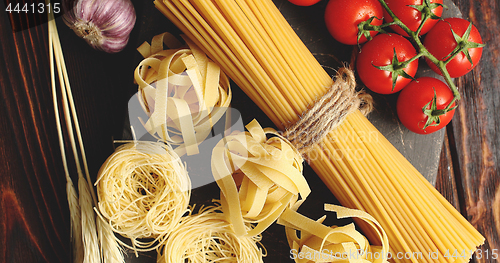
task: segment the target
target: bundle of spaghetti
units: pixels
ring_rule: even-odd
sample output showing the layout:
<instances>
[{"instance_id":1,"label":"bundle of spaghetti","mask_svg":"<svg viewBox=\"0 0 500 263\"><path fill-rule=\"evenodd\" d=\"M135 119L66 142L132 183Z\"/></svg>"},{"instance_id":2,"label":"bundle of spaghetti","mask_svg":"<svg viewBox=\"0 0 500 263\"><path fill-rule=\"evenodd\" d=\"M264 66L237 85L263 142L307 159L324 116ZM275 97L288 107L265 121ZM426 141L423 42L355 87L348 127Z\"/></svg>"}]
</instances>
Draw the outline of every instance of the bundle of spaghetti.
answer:
<instances>
[{"instance_id":1,"label":"bundle of spaghetti","mask_svg":"<svg viewBox=\"0 0 500 263\"><path fill-rule=\"evenodd\" d=\"M303 201L303 199L293 205L291 208L287 208L279 219L278 223L284 225L287 237L292 253L292 257L297 263L316 262L327 262L344 261L353 262L376 262L378 263L387 262L387 257L382 252L388 250L388 240L385 232L379 223L370 215L365 212L331 204L325 204L325 211L335 212L338 219L349 218L357 218L365 222L373 228L378 236L381 246L372 246L368 241L361 233L357 231L353 223L343 226L335 226L327 227L323 223L326 218L326 215L315 221L304 216L297 212Z\"/></svg>"},{"instance_id":2,"label":"bundle of spaghetti","mask_svg":"<svg viewBox=\"0 0 500 263\"><path fill-rule=\"evenodd\" d=\"M167 144L159 142L140 141L124 144L117 148L114 153L110 155L99 171L96 183L99 202L98 207L100 216L112 227L113 231L131 240L131 246L119 240L123 245L135 251L148 251L157 249L179 222L182 216L187 212L191 193L190 182L186 169L180 159Z\"/></svg>"},{"instance_id":3,"label":"bundle of spaghetti","mask_svg":"<svg viewBox=\"0 0 500 263\"><path fill-rule=\"evenodd\" d=\"M279 218L282 212L296 202L300 196L304 200L311 191L302 173L302 164L303 160L299 152L284 138L275 130L271 128L263 129L255 119L246 126L248 132L236 131L220 140L213 150L212 155L212 172L221 191L221 204L227 221L231 223L237 236L254 236L260 234ZM257 225L249 230L245 225L249 223Z\"/></svg>"},{"instance_id":4,"label":"bundle of spaghetti","mask_svg":"<svg viewBox=\"0 0 500 263\"><path fill-rule=\"evenodd\" d=\"M204 52L186 38L188 46L182 45L171 33L164 33L153 37L151 45L146 42L137 49L145 59L137 66L134 76L135 81L138 85L138 99L144 111L149 118L143 125L146 131L173 146L177 146L175 150L179 156L199 154L198 145L210 134L212 126L223 116L231 101L231 94L229 80L217 64L209 60ZM167 49L162 48L166 45Z\"/></svg>"},{"instance_id":5,"label":"bundle of spaghetti","mask_svg":"<svg viewBox=\"0 0 500 263\"><path fill-rule=\"evenodd\" d=\"M343 205L368 212L382 225L388 236L392 255L399 253L414 253L422 257L393 258L393 262L466 262L477 247L484 242L484 238L375 128L358 110L347 116L341 125L332 131L307 154L308 162ZM271 0L155 0L156 7L224 69L228 75L267 115L280 130L297 122L302 114L331 86L333 81L292 29ZM376 241L376 234L366 224L359 224L371 240ZM447 251L452 253L458 251L459 256L446 256ZM429 259L429 252L436 256Z\"/></svg>"},{"instance_id":6,"label":"bundle of spaghetti","mask_svg":"<svg viewBox=\"0 0 500 263\"><path fill-rule=\"evenodd\" d=\"M218 205L201 208L197 214L190 214L182 219L181 223L176 227L159 252L157 263L176 263L180 262L191 263L220 262L235 263L254 263L263 262L264 253L259 246L261 238L260 235L249 237L242 237L235 234L230 224L225 220L225 216L221 213L221 209ZM244 226L250 231L251 226L248 224Z\"/></svg>"}]
</instances>

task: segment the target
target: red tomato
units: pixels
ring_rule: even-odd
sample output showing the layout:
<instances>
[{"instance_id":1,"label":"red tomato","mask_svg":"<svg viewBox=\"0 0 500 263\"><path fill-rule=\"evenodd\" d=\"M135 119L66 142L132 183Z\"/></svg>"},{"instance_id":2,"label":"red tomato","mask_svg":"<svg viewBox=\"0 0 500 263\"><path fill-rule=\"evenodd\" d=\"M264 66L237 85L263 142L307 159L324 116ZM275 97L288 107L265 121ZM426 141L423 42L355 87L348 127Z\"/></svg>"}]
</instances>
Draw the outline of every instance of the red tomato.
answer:
<instances>
[{"instance_id":1,"label":"red tomato","mask_svg":"<svg viewBox=\"0 0 500 263\"><path fill-rule=\"evenodd\" d=\"M413 7L408 5L422 5L423 0L385 0L385 1L394 14L410 29L415 32L418 28L422 22L422 16L420 11ZM420 35L427 33L438 21L438 19L428 19L421 30ZM396 25L390 27L396 32L404 36L408 36L408 34L400 27ZM440 17L443 11L443 7L441 6L433 9L432 13ZM392 17L388 13L384 8L384 20L388 23L393 21ZM430 0L430 3L437 3L442 4L444 0Z\"/></svg>"},{"instance_id":2,"label":"red tomato","mask_svg":"<svg viewBox=\"0 0 500 263\"><path fill-rule=\"evenodd\" d=\"M370 25L381 25L383 21L382 19L383 13L382 7L378 0L330 0L326 6L325 15L325 23L331 35L338 41L344 44L353 45L357 44L358 26L361 22L366 21L373 16L374 16L380 19L373 19ZM359 43L363 43L367 41L366 37L362 36L359 41ZM373 37L379 32L373 31L369 34Z\"/></svg>"},{"instance_id":3,"label":"red tomato","mask_svg":"<svg viewBox=\"0 0 500 263\"><path fill-rule=\"evenodd\" d=\"M444 110L454 98L453 94L449 87L443 82L435 78L427 77L421 77L407 85L400 93L397 102L397 113L400 120L406 128L414 132L420 134L429 134L442 128L450 122L454 114L454 108L440 116L435 118L431 125L424 129L425 125L428 120L429 116L424 113L423 108L430 111L435 92L436 96L435 106L437 110ZM435 123L438 117L439 124Z\"/></svg>"},{"instance_id":4,"label":"red tomato","mask_svg":"<svg viewBox=\"0 0 500 263\"><path fill-rule=\"evenodd\" d=\"M319 2L321 0L289 0L289 2L291 2L293 4L300 6L310 6L315 4Z\"/></svg>"},{"instance_id":5,"label":"red tomato","mask_svg":"<svg viewBox=\"0 0 500 263\"><path fill-rule=\"evenodd\" d=\"M356 66L358 74L363 83L371 90L377 93L384 94L390 94L400 91L412 80L399 75L396 80L396 84L393 89L393 75L390 71L378 69L374 66L384 66L391 65L393 60L395 50L399 62L408 61L417 54L415 49L407 39L397 34L379 34L370 41L366 43L362 46L361 51L357 57ZM414 60L401 70L405 72L410 76L414 77L418 68L418 60Z\"/></svg>"},{"instance_id":6,"label":"red tomato","mask_svg":"<svg viewBox=\"0 0 500 263\"><path fill-rule=\"evenodd\" d=\"M470 23L469 21L459 18L448 18L437 23L427 34L423 43L430 53L440 60L444 61L448 58L450 53L454 50L457 45L457 43L452 33L451 29L462 38ZM467 48L468 52L472 60L472 65L468 60L465 54L461 52L458 54L447 64L446 69L452 78L463 76L474 68L480 60L482 53L482 47L478 47L476 48ZM473 24L467 41L482 44L482 39L476 27ZM439 74L441 74L437 66L433 64L430 60L426 59L426 61L432 70Z\"/></svg>"}]
</instances>

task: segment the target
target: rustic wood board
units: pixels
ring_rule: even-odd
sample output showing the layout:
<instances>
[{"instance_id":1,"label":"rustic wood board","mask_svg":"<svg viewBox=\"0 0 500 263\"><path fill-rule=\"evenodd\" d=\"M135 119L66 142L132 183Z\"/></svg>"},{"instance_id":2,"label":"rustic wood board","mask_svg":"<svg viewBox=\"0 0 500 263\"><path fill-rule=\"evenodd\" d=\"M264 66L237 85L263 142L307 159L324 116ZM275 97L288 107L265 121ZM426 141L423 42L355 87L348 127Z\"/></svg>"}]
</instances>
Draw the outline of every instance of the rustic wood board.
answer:
<instances>
[{"instance_id":1,"label":"rustic wood board","mask_svg":"<svg viewBox=\"0 0 500 263\"><path fill-rule=\"evenodd\" d=\"M34 16L41 26L14 32L10 26L10 16L4 12L6 1L0 1L0 34L2 53L0 65L0 83L2 94L0 113L0 143L2 179L0 183L0 235L0 262L68 262L70 257L69 232L69 213L66 200L64 175L59 152L49 82L47 32L42 16ZM123 124L126 118L128 99L137 91L131 74L141 58L134 48L157 34L167 31L176 34L180 32L152 6L150 1L134 0L139 19L128 46L122 53L111 55L92 50L58 20L59 29L84 134L91 173L95 176L100 166L114 149L113 140L122 138ZM450 190L450 198L458 203L473 222L487 236L492 248L498 248L498 218L499 202L495 198L498 187L498 140L494 139L498 132L498 75L498 44L493 44L485 56L487 61L474 75L458 80L462 85L474 87L467 91L461 104L465 105L454 121L448 150L442 153L450 153L451 167L460 175L457 182L453 172L439 178L439 184L443 192ZM432 183L435 179L443 133L438 133L435 137L417 136L408 132L398 124L394 111L394 97L377 99L377 109L369 118ZM351 48L338 44L329 37L318 13L325 8L326 0L316 6L300 9L282 0L275 1L289 21L322 64L329 67L338 67L341 61L350 61ZM471 4L463 0L457 0L459 7L479 24L481 32L488 32L487 41L498 43L498 26L488 29L488 23L499 24L498 3L491 0ZM314 218L321 216L323 202L337 203L334 197L309 167L304 171L314 193L309 198L306 214ZM264 262L291 262L282 226L274 225L264 235L264 243L270 253ZM265 127L273 125L243 93L235 89L234 105L238 105L245 123L256 117ZM141 258L128 257L126 262L155 262L154 255L149 254ZM477 111L481 117L474 123ZM475 103L478 95L482 103ZM443 165L450 164L441 158ZM198 194L200 200L205 194ZM21 26L28 22L23 19Z\"/></svg>"},{"instance_id":2,"label":"rustic wood board","mask_svg":"<svg viewBox=\"0 0 500 263\"><path fill-rule=\"evenodd\" d=\"M486 242L476 253L475 262L500 262L499 254L500 248L500 159L500 141L499 137L500 119L500 3L496 1L461 1L455 1L466 19L470 20L478 28L483 40L487 45L483 50L483 54L479 64L472 72L457 80L457 84L461 89L462 98L453 120L448 130L448 146L449 157L445 159L442 171L439 176L442 182L449 185L455 184L456 195L450 195L451 200L456 200L458 206L466 217L486 238ZM452 169L454 182L453 182L447 174Z\"/></svg>"}]
</instances>

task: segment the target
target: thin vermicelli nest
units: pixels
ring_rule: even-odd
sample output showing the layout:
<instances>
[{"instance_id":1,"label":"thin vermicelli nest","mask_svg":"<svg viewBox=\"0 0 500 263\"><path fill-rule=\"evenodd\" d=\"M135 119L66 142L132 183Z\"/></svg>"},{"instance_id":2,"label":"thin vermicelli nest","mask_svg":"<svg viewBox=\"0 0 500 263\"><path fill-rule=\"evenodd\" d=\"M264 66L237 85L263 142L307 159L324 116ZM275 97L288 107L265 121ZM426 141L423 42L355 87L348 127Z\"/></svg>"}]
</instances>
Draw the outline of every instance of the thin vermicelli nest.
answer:
<instances>
[{"instance_id":1,"label":"thin vermicelli nest","mask_svg":"<svg viewBox=\"0 0 500 263\"><path fill-rule=\"evenodd\" d=\"M157 248L179 222L183 215L187 212L190 198L190 181L183 163L170 147L162 143L152 142L140 142L128 143L117 148L115 152L108 158L101 168L96 182L99 202L98 206L100 214L112 227L113 231L131 240L133 246L122 244L136 251L149 251Z\"/></svg>"},{"instance_id":2,"label":"thin vermicelli nest","mask_svg":"<svg viewBox=\"0 0 500 263\"><path fill-rule=\"evenodd\" d=\"M254 263L263 262L263 249L259 246L261 238L260 235L249 237L238 237L231 228L231 224L226 221L224 216L218 206L210 206L201 209L199 213L186 216L171 234L160 251L157 262L160 263L196 263L200 262ZM252 228L248 223L247 227Z\"/></svg>"}]
</instances>

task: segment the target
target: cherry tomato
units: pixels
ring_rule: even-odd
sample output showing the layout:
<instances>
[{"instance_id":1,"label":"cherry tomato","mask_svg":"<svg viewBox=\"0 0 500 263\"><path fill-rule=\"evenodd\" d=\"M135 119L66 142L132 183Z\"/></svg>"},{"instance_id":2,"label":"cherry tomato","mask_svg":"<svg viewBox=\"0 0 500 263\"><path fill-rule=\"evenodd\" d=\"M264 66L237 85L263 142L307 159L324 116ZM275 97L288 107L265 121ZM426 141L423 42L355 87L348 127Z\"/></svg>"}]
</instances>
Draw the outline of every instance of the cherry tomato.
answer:
<instances>
[{"instance_id":1,"label":"cherry tomato","mask_svg":"<svg viewBox=\"0 0 500 263\"><path fill-rule=\"evenodd\" d=\"M356 63L357 72L364 85L376 93L385 94L391 94L399 91L409 83L412 79L401 76L401 74L397 75L395 86L393 88L393 73L389 71L376 68L382 66L393 65L394 53L395 51L398 62L408 61L417 54L415 49L407 39L397 34L380 34L376 36L370 41L366 43L362 46L361 51L358 55ZM398 70L400 73L404 72L413 78L417 72L418 66L418 60L414 60L405 67Z\"/></svg>"},{"instance_id":2,"label":"cherry tomato","mask_svg":"<svg viewBox=\"0 0 500 263\"><path fill-rule=\"evenodd\" d=\"M394 14L410 29L415 32L418 28L422 22L422 15L420 11L409 5L422 5L424 0L385 0L385 1ZM420 31L420 35L427 33L438 21L438 19L428 19ZM390 27L396 32L404 36L408 37L408 35L400 26L394 25ZM437 16L441 17L443 10L443 6L437 6L436 8L432 9L432 13ZM384 8L384 20L388 23L393 21L392 17L388 13ZM444 0L430 0L430 4L442 4Z\"/></svg>"},{"instance_id":3,"label":"cherry tomato","mask_svg":"<svg viewBox=\"0 0 500 263\"><path fill-rule=\"evenodd\" d=\"M357 44L358 26L361 22L369 20L372 15L380 19L373 19L370 25L381 25L383 21L382 17L383 13L382 7L378 0L330 0L326 6L325 15L325 23L331 35L338 41L344 44L353 45ZM366 37L362 36L359 41L359 43L363 43L367 41ZM373 31L369 33L373 37L379 32Z\"/></svg>"},{"instance_id":4,"label":"cherry tomato","mask_svg":"<svg viewBox=\"0 0 500 263\"><path fill-rule=\"evenodd\" d=\"M437 23L427 34L423 43L427 50L438 59L444 61L448 58L450 53L454 50L457 45L457 42L454 37L451 30L453 30L458 36L462 37L470 24L469 21L459 18L448 18ZM474 68L480 60L482 53L482 47L477 47L475 48L467 48L469 54L472 61L472 65L468 60L466 56L463 52L458 53L445 67L452 78L463 76ZM482 44L482 39L476 27L472 25L470 34L467 40L469 44L476 43ZM439 74L441 74L437 66L433 64L430 60L426 59L426 61L432 70Z\"/></svg>"},{"instance_id":5,"label":"cherry tomato","mask_svg":"<svg viewBox=\"0 0 500 263\"><path fill-rule=\"evenodd\" d=\"M293 4L300 6L310 6L315 4L319 2L321 0L289 0L289 2L291 2Z\"/></svg>"},{"instance_id":6,"label":"cherry tomato","mask_svg":"<svg viewBox=\"0 0 500 263\"><path fill-rule=\"evenodd\" d=\"M397 102L397 113L400 120L406 128L414 132L420 134L429 134L442 128L450 122L454 114L454 110L453 108L436 119L431 119L432 123L424 129L425 125L430 117L424 113L423 109L431 110L432 104L435 93L435 108L438 110L444 110L454 98L452 91L450 89L445 83L438 79L430 77L421 77L407 85L400 93ZM436 120L440 123L436 124Z\"/></svg>"}]
</instances>

